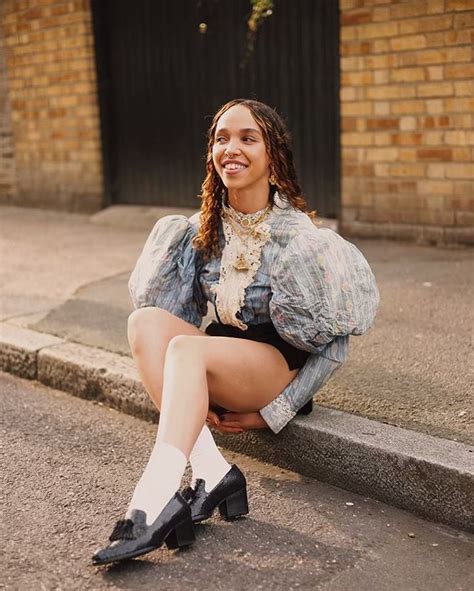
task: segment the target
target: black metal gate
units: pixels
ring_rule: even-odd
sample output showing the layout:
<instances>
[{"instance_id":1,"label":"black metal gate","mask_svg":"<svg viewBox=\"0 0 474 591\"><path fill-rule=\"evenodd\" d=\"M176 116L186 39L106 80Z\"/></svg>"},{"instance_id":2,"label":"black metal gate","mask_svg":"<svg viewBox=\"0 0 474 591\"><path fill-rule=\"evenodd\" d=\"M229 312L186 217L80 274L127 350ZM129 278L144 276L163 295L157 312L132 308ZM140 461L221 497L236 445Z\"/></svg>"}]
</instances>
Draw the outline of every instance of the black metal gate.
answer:
<instances>
[{"instance_id":1,"label":"black metal gate","mask_svg":"<svg viewBox=\"0 0 474 591\"><path fill-rule=\"evenodd\" d=\"M258 33L254 53L245 67L241 67L246 45L246 23L250 10L250 0L91 0L94 22L107 202L199 207L198 195L204 174L205 135L213 114L222 103L237 97L254 98L270 104L285 118L291 131L297 169L308 202L320 215L338 216L340 200L339 65L339 13L337 0L276 0L273 14L263 24ZM206 33L200 32L200 23L206 23Z\"/></svg>"}]
</instances>

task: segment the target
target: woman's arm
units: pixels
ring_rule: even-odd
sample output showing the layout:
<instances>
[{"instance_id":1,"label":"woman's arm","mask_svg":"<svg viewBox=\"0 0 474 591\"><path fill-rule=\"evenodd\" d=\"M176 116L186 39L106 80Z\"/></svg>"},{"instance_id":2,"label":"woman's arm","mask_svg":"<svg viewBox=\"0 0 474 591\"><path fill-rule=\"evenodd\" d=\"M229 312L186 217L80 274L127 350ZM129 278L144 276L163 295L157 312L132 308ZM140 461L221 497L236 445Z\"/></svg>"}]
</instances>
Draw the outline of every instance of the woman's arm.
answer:
<instances>
[{"instance_id":1,"label":"woman's arm","mask_svg":"<svg viewBox=\"0 0 474 591\"><path fill-rule=\"evenodd\" d=\"M335 370L340 367L342 363L317 354L309 355L307 362L288 386L271 402L259 411L261 416L274 433L281 431L291 419L293 419L299 409L311 399L319 389L323 387Z\"/></svg>"}]
</instances>

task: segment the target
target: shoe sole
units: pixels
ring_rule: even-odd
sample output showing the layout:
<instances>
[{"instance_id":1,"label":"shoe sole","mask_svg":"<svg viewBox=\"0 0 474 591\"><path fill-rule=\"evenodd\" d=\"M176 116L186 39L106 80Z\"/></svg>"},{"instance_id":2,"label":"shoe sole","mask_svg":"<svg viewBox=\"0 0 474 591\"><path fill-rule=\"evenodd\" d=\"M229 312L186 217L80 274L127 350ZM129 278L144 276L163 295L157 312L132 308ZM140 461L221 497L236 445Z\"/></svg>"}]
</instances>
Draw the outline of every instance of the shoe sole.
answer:
<instances>
[{"instance_id":1,"label":"shoe sole","mask_svg":"<svg viewBox=\"0 0 474 591\"><path fill-rule=\"evenodd\" d=\"M206 520L211 518L214 514L214 511L212 514L204 516L199 516L195 518L192 520L194 525L198 524ZM245 518L248 513L246 514L245 514L233 517L230 517L226 519L222 518L226 521L235 521L242 518Z\"/></svg>"},{"instance_id":2,"label":"shoe sole","mask_svg":"<svg viewBox=\"0 0 474 591\"><path fill-rule=\"evenodd\" d=\"M162 546L155 546L151 547L147 547L135 552L130 552L119 557L113 558L106 560L97 561L93 559L93 565L98 566L120 561L141 556L148 553L160 548Z\"/></svg>"},{"instance_id":3,"label":"shoe sole","mask_svg":"<svg viewBox=\"0 0 474 591\"><path fill-rule=\"evenodd\" d=\"M192 544L195 540L193 534L192 539L182 539L179 544L175 539L170 546L170 538L172 538L173 534L176 535L176 528L168 534L163 542L158 546L145 547L134 552L130 552L119 557L113 558L106 560L97 561L93 559L92 561L93 565L98 566L133 558L141 556L151 552L160 548L165 544L170 549L176 549L186 547Z\"/></svg>"}]
</instances>

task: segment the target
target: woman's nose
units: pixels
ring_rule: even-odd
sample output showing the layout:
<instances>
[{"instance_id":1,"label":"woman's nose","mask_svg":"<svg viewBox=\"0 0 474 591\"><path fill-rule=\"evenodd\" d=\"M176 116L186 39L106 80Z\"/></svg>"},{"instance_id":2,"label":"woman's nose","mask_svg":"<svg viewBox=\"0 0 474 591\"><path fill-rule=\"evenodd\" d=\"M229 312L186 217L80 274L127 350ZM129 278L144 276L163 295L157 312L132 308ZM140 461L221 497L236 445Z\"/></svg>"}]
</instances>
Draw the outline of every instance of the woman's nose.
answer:
<instances>
[{"instance_id":1,"label":"woman's nose","mask_svg":"<svg viewBox=\"0 0 474 591\"><path fill-rule=\"evenodd\" d=\"M234 154L239 151L240 151L240 149L236 140L230 140L226 147L225 152L228 155Z\"/></svg>"}]
</instances>

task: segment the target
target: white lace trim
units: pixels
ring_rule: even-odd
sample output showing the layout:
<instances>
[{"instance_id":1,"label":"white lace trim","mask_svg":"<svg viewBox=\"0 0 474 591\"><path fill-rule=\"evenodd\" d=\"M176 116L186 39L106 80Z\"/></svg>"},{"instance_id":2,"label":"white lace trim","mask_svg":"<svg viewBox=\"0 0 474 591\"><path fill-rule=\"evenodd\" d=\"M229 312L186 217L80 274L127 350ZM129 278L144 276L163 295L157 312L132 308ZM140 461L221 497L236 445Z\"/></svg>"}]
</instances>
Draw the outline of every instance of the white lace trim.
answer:
<instances>
[{"instance_id":1,"label":"white lace trim","mask_svg":"<svg viewBox=\"0 0 474 591\"><path fill-rule=\"evenodd\" d=\"M219 283L211 287L211 291L216 294L216 307L221 323L235 326L245 331L249 326L237 318L236 315L244 305L246 288L252 283L261 264L261 252L264 245L269 241L271 236L270 227L267 223L263 222L255 227L255 236L249 235L244 244L234 231L230 223L223 219L223 227L225 239L225 246L222 254ZM249 268L237 270L234 266L235 259L243 253ZM239 212L240 216L250 217L250 221L262 212L257 212L250 214L243 214Z\"/></svg>"},{"instance_id":2,"label":"white lace trim","mask_svg":"<svg viewBox=\"0 0 474 591\"><path fill-rule=\"evenodd\" d=\"M296 414L288 402L283 397L281 394L273 400L259 411L261 415L267 423L274 433L278 433Z\"/></svg>"}]
</instances>

